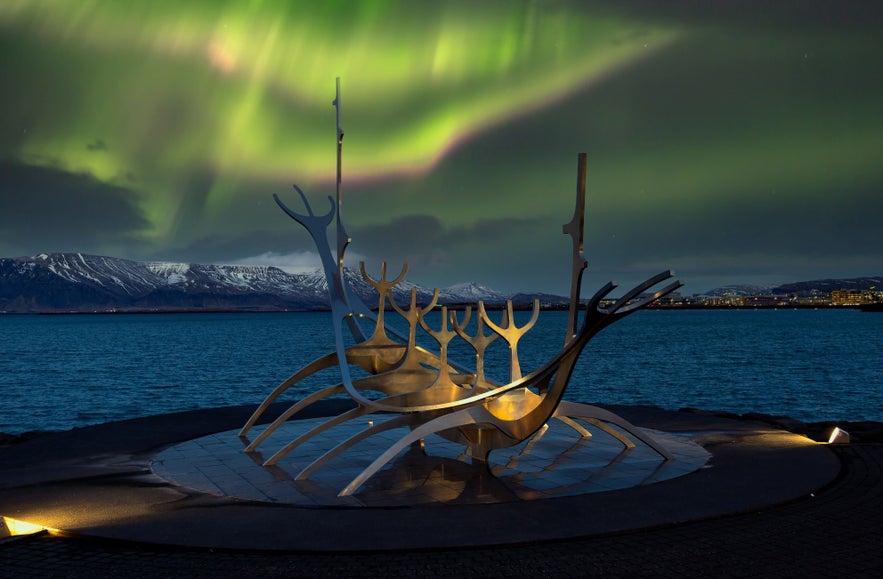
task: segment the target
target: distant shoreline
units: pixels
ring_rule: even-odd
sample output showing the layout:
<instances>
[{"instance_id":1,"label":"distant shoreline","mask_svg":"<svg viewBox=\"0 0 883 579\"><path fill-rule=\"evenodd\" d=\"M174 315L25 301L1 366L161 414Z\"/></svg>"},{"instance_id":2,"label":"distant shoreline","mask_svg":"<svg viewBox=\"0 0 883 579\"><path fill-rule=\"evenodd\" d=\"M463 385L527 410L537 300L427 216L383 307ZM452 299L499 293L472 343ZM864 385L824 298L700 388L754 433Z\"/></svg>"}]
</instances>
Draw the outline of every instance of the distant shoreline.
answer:
<instances>
[{"instance_id":1,"label":"distant shoreline","mask_svg":"<svg viewBox=\"0 0 883 579\"><path fill-rule=\"evenodd\" d=\"M225 314L246 313L253 314L288 313L313 313L330 312L331 308L301 309L213 308L179 308L147 309L135 308L131 309L116 308L107 310L70 310L21 312L13 311L0 311L0 315L22 316L67 315L157 314ZM865 309L858 305L807 304L781 305L719 305L697 304L682 305L654 304L646 308L650 310L678 311L691 310L852 310L879 311ZM568 311L568 304L550 304L539 307L543 311ZM467 307L474 307L474 304L446 304L449 310L463 310ZM496 311L504 309L504 304L487 304L486 309ZM531 304L513 304L514 310L526 310L531 308ZM390 307L386 311L392 311Z\"/></svg>"}]
</instances>

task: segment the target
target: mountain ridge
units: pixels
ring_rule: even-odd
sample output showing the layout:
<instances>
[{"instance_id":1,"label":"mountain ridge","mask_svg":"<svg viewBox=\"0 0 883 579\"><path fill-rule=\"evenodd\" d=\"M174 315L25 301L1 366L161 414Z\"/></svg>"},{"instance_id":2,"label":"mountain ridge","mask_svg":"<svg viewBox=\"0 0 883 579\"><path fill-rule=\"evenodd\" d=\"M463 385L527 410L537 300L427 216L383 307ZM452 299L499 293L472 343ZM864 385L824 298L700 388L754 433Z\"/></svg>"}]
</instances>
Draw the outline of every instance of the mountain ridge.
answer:
<instances>
[{"instance_id":1,"label":"mountain ridge","mask_svg":"<svg viewBox=\"0 0 883 579\"><path fill-rule=\"evenodd\" d=\"M145 262L79 253L42 253L32 257L0 258L0 313L45 313L113 311L308 311L328 308L327 283L323 272L290 273L273 266L214 265L153 261ZM505 302L508 296L472 282L467 282L439 290L439 304L470 303L480 300L493 304ZM408 303L413 288L419 303L429 303L434 291L405 280L394 288L391 293L398 303ZM377 293L359 274L347 268L344 272L345 278L358 296L370 306L377 305Z\"/></svg>"},{"instance_id":2,"label":"mountain ridge","mask_svg":"<svg viewBox=\"0 0 883 579\"><path fill-rule=\"evenodd\" d=\"M156 261L139 261L80 253L42 253L32 257L0 258L0 313L164 312L185 311L314 311L328 308L327 283L323 272L289 273L275 266L217 265ZM482 301L491 307L498 307L510 299L517 308L529 307L536 298L546 307L566 307L570 298L540 292L507 294L474 282L464 282L439 290L439 305L466 305ZM847 279L825 279L766 286L746 285L726 286L704 292L708 296L802 294L835 289L865 290L873 286L883 287L883 276L867 276ZM434 291L406 280L392 289L393 297L400 304L409 303L412 288L419 304L430 303ZM377 306L377 295L369 283L356 272L347 268L344 272L345 278L358 296L370 307Z\"/></svg>"}]
</instances>

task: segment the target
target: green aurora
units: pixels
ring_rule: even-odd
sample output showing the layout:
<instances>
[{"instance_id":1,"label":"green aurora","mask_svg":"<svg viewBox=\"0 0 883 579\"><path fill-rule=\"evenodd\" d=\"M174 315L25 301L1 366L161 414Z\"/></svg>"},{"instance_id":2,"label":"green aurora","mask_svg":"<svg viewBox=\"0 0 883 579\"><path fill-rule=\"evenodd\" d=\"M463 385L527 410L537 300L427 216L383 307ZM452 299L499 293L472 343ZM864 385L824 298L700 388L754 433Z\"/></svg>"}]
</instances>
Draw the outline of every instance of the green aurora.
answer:
<instances>
[{"instance_id":1,"label":"green aurora","mask_svg":"<svg viewBox=\"0 0 883 579\"><path fill-rule=\"evenodd\" d=\"M525 1L517 2L226 2L6 0L0 5L0 67L4 78L0 112L0 256L76 251L143 259L312 266L309 238L274 207L272 193L297 203L291 184L298 183L322 210L335 184L334 78L341 77L344 138L343 215L354 240L350 256L376 266L380 259L411 262L412 280L440 287L471 279L502 290L567 291L569 242L559 232L572 213L577 152L589 152L587 243L591 284L612 278L627 283L672 266L695 292L726 283L765 283L824 277L879 274L883 243L883 44L879 43L880 11L871 3L807 3L790 11L748 1L729 11L678 3Z\"/></svg>"}]
</instances>

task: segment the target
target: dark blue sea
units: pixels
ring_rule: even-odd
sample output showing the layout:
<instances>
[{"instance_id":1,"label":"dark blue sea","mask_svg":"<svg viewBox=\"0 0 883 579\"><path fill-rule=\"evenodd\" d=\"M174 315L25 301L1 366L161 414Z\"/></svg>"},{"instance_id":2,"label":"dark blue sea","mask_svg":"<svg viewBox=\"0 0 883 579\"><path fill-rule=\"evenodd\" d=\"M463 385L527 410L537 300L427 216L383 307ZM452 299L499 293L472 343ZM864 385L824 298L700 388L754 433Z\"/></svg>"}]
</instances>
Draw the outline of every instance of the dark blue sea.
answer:
<instances>
[{"instance_id":1,"label":"dark blue sea","mask_svg":"<svg viewBox=\"0 0 883 579\"><path fill-rule=\"evenodd\" d=\"M282 313L278 314L192 314L0 316L0 431L14 434L34 430L60 430L152 414L220 406L259 403L270 390L304 364L334 348L328 313ZM573 376L566 398L576 401L650 405L786 415L805 421L836 420L883 420L883 315L849 310L710 310L702 311L642 311L604 330L588 345ZM528 373L563 345L565 312L543 312L536 327L519 344L522 369ZM488 361L490 377L508 378L508 356L499 339ZM286 398L293 401L311 391L339 380L332 370L290 391ZM453 348L452 357L469 366L473 357L467 348Z\"/></svg>"}]
</instances>

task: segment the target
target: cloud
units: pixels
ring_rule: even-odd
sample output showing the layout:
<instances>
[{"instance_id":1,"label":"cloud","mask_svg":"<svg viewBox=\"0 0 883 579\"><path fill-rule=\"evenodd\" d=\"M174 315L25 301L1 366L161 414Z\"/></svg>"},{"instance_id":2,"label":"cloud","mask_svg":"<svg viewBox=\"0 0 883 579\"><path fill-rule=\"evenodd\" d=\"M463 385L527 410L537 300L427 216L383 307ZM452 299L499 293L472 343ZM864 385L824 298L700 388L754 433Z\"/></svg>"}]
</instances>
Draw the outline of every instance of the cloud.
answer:
<instances>
[{"instance_id":1,"label":"cloud","mask_svg":"<svg viewBox=\"0 0 883 579\"><path fill-rule=\"evenodd\" d=\"M375 267L381 260L391 263L408 262L413 272L429 283L450 283L451 279L460 280L462 275L474 277L497 267L488 267L488 262L498 265L522 253L521 249L528 240L534 239L537 232L548 233L549 229L540 219L505 218L480 220L470 224L449 226L440 218L429 215L411 215L397 218L386 223L353 228L354 246L365 256L365 261Z\"/></svg>"},{"instance_id":2,"label":"cloud","mask_svg":"<svg viewBox=\"0 0 883 579\"><path fill-rule=\"evenodd\" d=\"M610 215L607 221L600 226L606 232L618 233L617 242L640 250L644 256L696 254L704 250L737 255L757 253L814 257L880 254L883 250L883 239L879 234L879 216L883 211L883 198L877 193L860 189L848 191L844 189L836 193L797 191L764 196L746 195L740 199L718 200L704 205L697 203L666 207L657 207L634 214L618 211Z\"/></svg>"},{"instance_id":3,"label":"cloud","mask_svg":"<svg viewBox=\"0 0 883 579\"><path fill-rule=\"evenodd\" d=\"M436 253L442 248L455 248L469 244L493 242L498 243L507 239L523 236L526 230L534 231L543 222L535 218L512 218L484 219L463 225L447 226L443 220L435 216L421 214L399 217L386 223L359 227L356 231L360 250L370 254L398 256L411 256Z\"/></svg>"},{"instance_id":4,"label":"cloud","mask_svg":"<svg viewBox=\"0 0 883 579\"><path fill-rule=\"evenodd\" d=\"M663 19L702 25L714 24L771 27L788 29L810 27L828 29L840 27L874 29L883 17L883 7L879 2L855 1L830 2L826 1L812 1L780 3L763 0L740 0L736 2L661 2L650 0L607 0L596 4L607 5L609 9L636 19L656 21Z\"/></svg>"},{"instance_id":5,"label":"cloud","mask_svg":"<svg viewBox=\"0 0 883 579\"><path fill-rule=\"evenodd\" d=\"M352 229L360 251L390 261L424 259L430 255L438 255L446 245L447 229L439 218L428 215L411 215L394 219L386 223L364 226Z\"/></svg>"},{"instance_id":6,"label":"cloud","mask_svg":"<svg viewBox=\"0 0 883 579\"><path fill-rule=\"evenodd\" d=\"M105 142L101 139L97 139L87 144L86 149L92 152L107 151L108 148Z\"/></svg>"},{"instance_id":7,"label":"cloud","mask_svg":"<svg viewBox=\"0 0 883 579\"><path fill-rule=\"evenodd\" d=\"M282 254L273 252L267 252L257 255L243 258L229 262L232 265L270 266L279 268L289 273L301 273L310 272L321 268L321 261L318 254L314 252L304 251L298 251L286 254Z\"/></svg>"},{"instance_id":8,"label":"cloud","mask_svg":"<svg viewBox=\"0 0 883 579\"><path fill-rule=\"evenodd\" d=\"M58 250L66 249L79 251L90 250L101 244L122 241L136 242L139 233L149 225L138 205L140 193L132 189L100 181L87 174L76 174L50 167L39 167L8 161L0 161L0 230L0 244L25 251Z\"/></svg>"},{"instance_id":9,"label":"cloud","mask_svg":"<svg viewBox=\"0 0 883 579\"><path fill-rule=\"evenodd\" d=\"M429 286L445 287L457 282L474 281L505 289L520 287L525 283L525 271L532 271L530 283L534 285L533 289L548 289L548 280L556 280L560 277L554 262L549 268L548 249L549 241L555 242L562 229L559 223L551 224L539 218L505 218L480 220L467 224L448 225L443 219L431 215L419 214L395 218L385 223L349 229L354 239L352 247L360 252L369 270L373 271L379 268L380 261L387 261L393 270L406 261L409 265L409 280ZM554 247L561 252L560 266L566 268L568 245L562 236L561 244Z\"/></svg>"},{"instance_id":10,"label":"cloud","mask_svg":"<svg viewBox=\"0 0 883 579\"><path fill-rule=\"evenodd\" d=\"M525 236L532 236L538 232L547 233L555 230L550 230L546 221L538 218L513 218L482 219L470 224L451 228L449 235L450 240L462 243L481 243L496 242L508 239L521 238Z\"/></svg>"}]
</instances>

